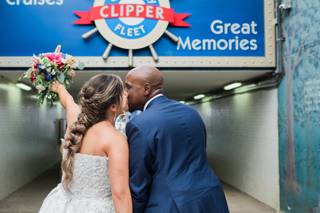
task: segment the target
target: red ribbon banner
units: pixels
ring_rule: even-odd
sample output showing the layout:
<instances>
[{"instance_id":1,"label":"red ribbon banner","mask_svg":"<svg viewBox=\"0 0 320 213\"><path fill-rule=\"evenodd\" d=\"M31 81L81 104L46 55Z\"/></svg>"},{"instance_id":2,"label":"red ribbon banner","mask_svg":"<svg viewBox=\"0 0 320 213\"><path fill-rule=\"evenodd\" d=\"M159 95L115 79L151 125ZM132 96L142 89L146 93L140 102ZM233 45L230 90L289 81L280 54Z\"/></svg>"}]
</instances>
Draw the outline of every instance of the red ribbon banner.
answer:
<instances>
[{"instance_id":1,"label":"red ribbon banner","mask_svg":"<svg viewBox=\"0 0 320 213\"><path fill-rule=\"evenodd\" d=\"M133 4L110 4L102 6L91 7L89 11L83 12L85 11L75 11L74 13L81 18L77 20L73 23L80 25L90 24L95 20L113 18L131 17L138 18L145 18L166 21L168 21L171 25L179 27L188 27L192 26L183 20L191 14L181 14L175 13L173 9L169 8L160 7L151 5Z\"/></svg>"}]
</instances>

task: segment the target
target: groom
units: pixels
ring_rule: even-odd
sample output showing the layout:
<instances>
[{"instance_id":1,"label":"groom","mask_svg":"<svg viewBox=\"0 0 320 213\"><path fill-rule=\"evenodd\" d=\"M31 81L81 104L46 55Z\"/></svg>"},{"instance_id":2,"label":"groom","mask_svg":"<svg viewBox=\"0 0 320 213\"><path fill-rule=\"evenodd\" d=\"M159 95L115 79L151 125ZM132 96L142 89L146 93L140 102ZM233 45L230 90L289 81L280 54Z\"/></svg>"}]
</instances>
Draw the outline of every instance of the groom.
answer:
<instances>
[{"instance_id":1,"label":"groom","mask_svg":"<svg viewBox=\"0 0 320 213\"><path fill-rule=\"evenodd\" d=\"M129 111L142 110L143 112L128 123L126 129L126 133L128 138L130 151L130 184L133 202L133 209L135 213L172 213L176 212L187 213L225 213L229 212L222 187L218 179L208 165L206 154L206 130L203 122L197 112L192 108L169 99L163 95L163 75L157 68L148 66L142 66L129 71L126 77L126 86L128 94Z\"/></svg>"}]
</instances>

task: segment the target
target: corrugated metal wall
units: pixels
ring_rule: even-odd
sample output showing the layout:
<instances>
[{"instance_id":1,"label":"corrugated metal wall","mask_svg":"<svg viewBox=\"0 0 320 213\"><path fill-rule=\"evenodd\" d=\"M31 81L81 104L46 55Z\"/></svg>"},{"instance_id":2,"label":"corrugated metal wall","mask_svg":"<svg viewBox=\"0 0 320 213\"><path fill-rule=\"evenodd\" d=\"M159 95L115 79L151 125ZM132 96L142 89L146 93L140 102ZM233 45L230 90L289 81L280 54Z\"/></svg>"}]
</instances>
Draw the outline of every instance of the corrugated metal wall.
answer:
<instances>
[{"instance_id":1,"label":"corrugated metal wall","mask_svg":"<svg viewBox=\"0 0 320 213\"><path fill-rule=\"evenodd\" d=\"M292 9L288 15L283 15L283 29L285 38L284 47L284 55L283 59L286 75L279 89L279 134L280 144L279 148L280 154L280 175L281 197L281 207L284 211L301 213L310 212L320 213L320 65L320 0L310 0L304 1L298 0L294 0Z\"/></svg>"}]
</instances>

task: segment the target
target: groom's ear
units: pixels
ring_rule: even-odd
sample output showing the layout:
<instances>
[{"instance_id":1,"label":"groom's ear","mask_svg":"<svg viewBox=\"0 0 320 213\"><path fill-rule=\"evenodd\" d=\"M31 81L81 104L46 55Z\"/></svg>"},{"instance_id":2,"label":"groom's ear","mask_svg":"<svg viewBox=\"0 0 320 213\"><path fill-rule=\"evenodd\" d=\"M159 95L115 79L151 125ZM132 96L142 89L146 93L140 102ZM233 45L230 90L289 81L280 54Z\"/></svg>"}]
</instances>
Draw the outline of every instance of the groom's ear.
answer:
<instances>
[{"instance_id":1,"label":"groom's ear","mask_svg":"<svg viewBox=\"0 0 320 213\"><path fill-rule=\"evenodd\" d=\"M148 97L151 93L151 85L149 83L145 83L147 84L144 84L144 93L145 97Z\"/></svg>"}]
</instances>

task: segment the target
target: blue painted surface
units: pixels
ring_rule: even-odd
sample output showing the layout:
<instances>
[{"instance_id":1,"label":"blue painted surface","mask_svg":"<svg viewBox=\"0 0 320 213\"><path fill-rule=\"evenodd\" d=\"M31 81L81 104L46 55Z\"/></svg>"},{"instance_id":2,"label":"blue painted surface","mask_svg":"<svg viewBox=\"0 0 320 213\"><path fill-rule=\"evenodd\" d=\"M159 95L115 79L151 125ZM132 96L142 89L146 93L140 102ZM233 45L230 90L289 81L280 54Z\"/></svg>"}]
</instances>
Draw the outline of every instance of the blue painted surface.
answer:
<instances>
[{"instance_id":1,"label":"blue painted surface","mask_svg":"<svg viewBox=\"0 0 320 213\"><path fill-rule=\"evenodd\" d=\"M316 213L320 212L320 65L320 0L311 0L305 1L293 0L293 8L289 15L283 18L284 23L283 28L286 39L284 43L284 57L283 59L286 75L279 89L279 128L280 182L281 209L286 212L305 213Z\"/></svg>"},{"instance_id":2,"label":"blue painted surface","mask_svg":"<svg viewBox=\"0 0 320 213\"><path fill-rule=\"evenodd\" d=\"M85 26L79 26L71 24L78 18L72 13L77 10L84 11L88 11L93 4L93 0L50 0L50 2L59 2L63 1L63 5L49 5L26 6L21 4L24 0L2 0L0 3L0 24L1 28L0 51L0 56L29 56L35 53L52 51L58 44L62 44L64 51L76 56L101 56L108 43L98 34L86 41L81 38L82 34L92 29L93 25ZM213 50L177 49L177 44L173 42L165 36L155 43L155 48L160 56L265 56L264 31L264 0L196 0L185 0L183 1L170 1L171 7L178 13L189 13L192 15L185 20L193 26L189 28L170 27L168 29L179 37L185 42L189 35L190 42L196 39L239 39L256 40L257 50L235 50L235 45L229 50ZM256 30L259 34L242 34L238 35L228 32L227 34L219 35L212 33L210 26L212 21L217 19L221 20L226 23L250 23L253 21L257 23ZM110 55L117 56L126 56L128 52L115 47ZM147 49L135 51L135 56L149 56L151 52ZM11 6L7 3L17 1L21 2L19 6ZM42 2L45 0L36 0ZM33 1L27 0L28 3Z\"/></svg>"}]
</instances>

